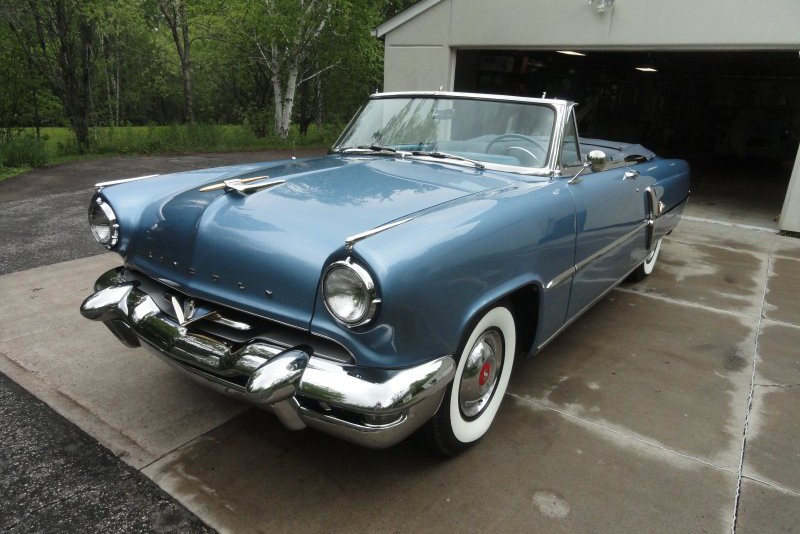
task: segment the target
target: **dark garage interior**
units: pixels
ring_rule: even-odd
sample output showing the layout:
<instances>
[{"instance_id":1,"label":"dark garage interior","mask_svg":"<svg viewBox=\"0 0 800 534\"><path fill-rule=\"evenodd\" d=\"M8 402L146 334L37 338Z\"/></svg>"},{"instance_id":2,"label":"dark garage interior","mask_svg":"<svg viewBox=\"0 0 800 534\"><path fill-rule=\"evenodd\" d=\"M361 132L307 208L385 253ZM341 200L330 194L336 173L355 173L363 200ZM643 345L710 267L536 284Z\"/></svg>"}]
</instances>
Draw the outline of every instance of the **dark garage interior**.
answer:
<instances>
[{"instance_id":1,"label":"dark garage interior","mask_svg":"<svg viewBox=\"0 0 800 534\"><path fill-rule=\"evenodd\" d=\"M577 113L581 136L640 143L663 156L689 159L693 169L693 215L775 228L800 140L800 58L797 51L717 51L711 52L579 51L458 50L454 90L538 97L544 95L579 102Z\"/></svg>"}]
</instances>

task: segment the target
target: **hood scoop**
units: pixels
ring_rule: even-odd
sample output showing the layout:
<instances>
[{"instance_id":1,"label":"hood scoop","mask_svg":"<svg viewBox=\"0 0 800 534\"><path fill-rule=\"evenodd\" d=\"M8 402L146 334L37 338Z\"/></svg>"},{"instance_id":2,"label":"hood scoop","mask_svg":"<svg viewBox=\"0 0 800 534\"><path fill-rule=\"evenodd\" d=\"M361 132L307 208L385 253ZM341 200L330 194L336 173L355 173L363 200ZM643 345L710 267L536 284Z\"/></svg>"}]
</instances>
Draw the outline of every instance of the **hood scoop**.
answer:
<instances>
[{"instance_id":1,"label":"hood scoop","mask_svg":"<svg viewBox=\"0 0 800 534\"><path fill-rule=\"evenodd\" d=\"M237 178L226 180L222 182L206 186L199 189L200 192L208 192L223 189L227 192L232 191L245 195L253 193L260 190L284 184L287 180L275 180L269 181L269 176L259 176L241 179Z\"/></svg>"}]
</instances>

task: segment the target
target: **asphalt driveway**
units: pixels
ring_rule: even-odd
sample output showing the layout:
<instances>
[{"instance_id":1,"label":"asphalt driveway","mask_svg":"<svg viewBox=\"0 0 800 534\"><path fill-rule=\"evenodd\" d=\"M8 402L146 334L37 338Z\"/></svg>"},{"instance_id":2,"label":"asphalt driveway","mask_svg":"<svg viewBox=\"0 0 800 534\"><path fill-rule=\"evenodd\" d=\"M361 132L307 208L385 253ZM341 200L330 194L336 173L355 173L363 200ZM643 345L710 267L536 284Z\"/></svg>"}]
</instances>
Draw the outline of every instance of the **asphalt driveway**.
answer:
<instances>
[{"instance_id":1,"label":"asphalt driveway","mask_svg":"<svg viewBox=\"0 0 800 534\"><path fill-rule=\"evenodd\" d=\"M99 273L120 262L115 255L66 251L73 259L45 266L13 253L0 283L0 370L94 438L146 480L151 480L210 526L224 532L488 532L792 532L800 523L800 420L796 417L800 388L800 243L771 233L687 219L664 243L655 273L642 284L626 284L611 293L534 359L518 363L496 425L481 443L458 458L444 462L410 440L384 452L364 450L312 431L288 432L271 416L198 387L141 350L123 348L102 326L79 318L77 308ZM59 198L49 199L55 210L70 205ZM34 195L27 198L33 209L46 200ZM18 471L2 471L6 487ZM0 219L4 235L12 220ZM80 210L80 232L87 233ZM26 198L5 201L4 207Z\"/></svg>"},{"instance_id":2,"label":"asphalt driveway","mask_svg":"<svg viewBox=\"0 0 800 534\"><path fill-rule=\"evenodd\" d=\"M4 239L0 251L0 275L21 270L97 254L102 251L86 228L86 210L93 191L93 185L98 182L153 174L163 174L188 170L299 157L306 157L324 154L322 149L300 149L282 151L156 156L117 157L38 168L28 173L0 181L0 230Z\"/></svg>"}]
</instances>

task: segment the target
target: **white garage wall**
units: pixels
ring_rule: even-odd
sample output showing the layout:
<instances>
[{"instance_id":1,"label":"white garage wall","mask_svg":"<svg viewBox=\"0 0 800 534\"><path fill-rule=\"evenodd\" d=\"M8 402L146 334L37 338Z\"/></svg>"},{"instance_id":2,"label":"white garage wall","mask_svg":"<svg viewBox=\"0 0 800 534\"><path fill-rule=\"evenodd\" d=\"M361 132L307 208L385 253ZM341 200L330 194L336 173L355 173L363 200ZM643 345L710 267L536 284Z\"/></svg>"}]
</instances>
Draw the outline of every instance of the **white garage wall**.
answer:
<instances>
[{"instance_id":1,"label":"white garage wall","mask_svg":"<svg viewBox=\"0 0 800 534\"><path fill-rule=\"evenodd\" d=\"M600 15L584 0L505 0L488 2L481 0L446 0L452 7L452 24L449 42L453 45L478 44L491 46L520 45L588 46L594 48L640 47L649 49L712 48L791 48L799 42L800 0L616 0L614 9Z\"/></svg>"},{"instance_id":2,"label":"white garage wall","mask_svg":"<svg viewBox=\"0 0 800 534\"><path fill-rule=\"evenodd\" d=\"M599 14L584 0L423 0L410 9L378 27L375 34L385 40L384 91L452 89L455 69L455 50L460 48L535 49L717 50L800 49L800 0L616 0L613 10ZM800 153L795 165L781 218L781 229L800 232Z\"/></svg>"},{"instance_id":3,"label":"white garage wall","mask_svg":"<svg viewBox=\"0 0 800 534\"><path fill-rule=\"evenodd\" d=\"M454 56L445 48L547 48L679 50L800 49L800 0L617 0L614 9L602 14L597 13L585 0L424 0L414 7L419 14L411 18L404 13L380 26L375 33L386 40L384 91L451 88Z\"/></svg>"}]
</instances>

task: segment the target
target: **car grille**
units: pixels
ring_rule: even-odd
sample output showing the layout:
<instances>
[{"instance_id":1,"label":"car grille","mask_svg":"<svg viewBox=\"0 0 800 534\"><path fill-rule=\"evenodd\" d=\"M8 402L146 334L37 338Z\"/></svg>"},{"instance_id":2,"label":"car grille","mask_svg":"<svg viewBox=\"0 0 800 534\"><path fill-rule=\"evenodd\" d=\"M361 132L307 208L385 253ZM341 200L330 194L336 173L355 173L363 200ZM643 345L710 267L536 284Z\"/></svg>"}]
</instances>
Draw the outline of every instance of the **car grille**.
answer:
<instances>
[{"instance_id":1,"label":"car grille","mask_svg":"<svg viewBox=\"0 0 800 534\"><path fill-rule=\"evenodd\" d=\"M314 355L342 363L354 364L355 360L351 353L343 346L331 340L313 334L308 331L282 324L273 320L214 303L210 303L179 291L138 271L126 266L124 274L125 279L138 282L141 289L152 298L161 311L179 321L171 301L172 296L182 303L187 298L192 298L200 308L211 308L216 312L213 316L209 316L190 323L186 327L190 332L202 334L226 342L234 351L248 343L259 340L288 348L303 346L310 348Z\"/></svg>"}]
</instances>

